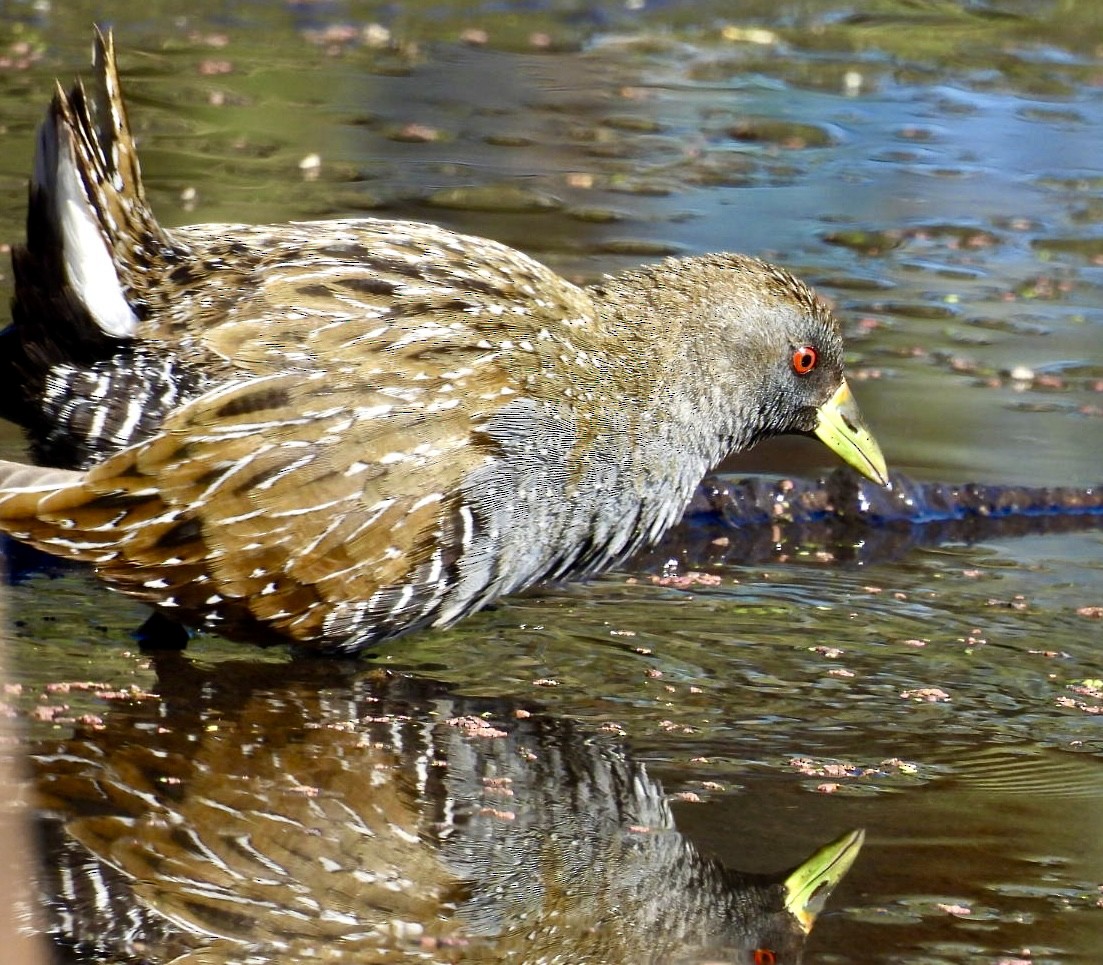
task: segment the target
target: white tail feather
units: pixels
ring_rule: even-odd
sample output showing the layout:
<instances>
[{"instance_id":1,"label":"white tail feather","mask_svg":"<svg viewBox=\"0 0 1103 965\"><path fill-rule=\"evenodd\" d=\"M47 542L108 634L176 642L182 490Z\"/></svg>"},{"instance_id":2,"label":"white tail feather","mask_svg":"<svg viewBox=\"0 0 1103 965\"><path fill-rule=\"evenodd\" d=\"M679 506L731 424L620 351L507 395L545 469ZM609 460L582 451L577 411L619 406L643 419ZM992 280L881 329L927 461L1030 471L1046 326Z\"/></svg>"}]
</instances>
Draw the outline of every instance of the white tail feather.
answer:
<instances>
[{"instance_id":1,"label":"white tail feather","mask_svg":"<svg viewBox=\"0 0 1103 965\"><path fill-rule=\"evenodd\" d=\"M64 265L69 283L97 324L105 333L117 337L133 336L137 325L137 318L127 302L110 250L91 206L73 154L74 149L70 132L62 128L57 131L56 204L62 239Z\"/></svg>"}]
</instances>

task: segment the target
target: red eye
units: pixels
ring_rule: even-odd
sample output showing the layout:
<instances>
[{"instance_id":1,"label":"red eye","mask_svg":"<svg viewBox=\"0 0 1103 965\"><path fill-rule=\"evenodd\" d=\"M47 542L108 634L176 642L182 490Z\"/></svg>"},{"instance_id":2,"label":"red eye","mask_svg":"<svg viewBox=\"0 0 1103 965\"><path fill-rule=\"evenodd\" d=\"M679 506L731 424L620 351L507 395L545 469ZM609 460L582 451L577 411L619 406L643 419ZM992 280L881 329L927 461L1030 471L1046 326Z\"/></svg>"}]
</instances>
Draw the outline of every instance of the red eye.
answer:
<instances>
[{"instance_id":1,"label":"red eye","mask_svg":"<svg viewBox=\"0 0 1103 965\"><path fill-rule=\"evenodd\" d=\"M754 965L776 965L777 959L776 953L769 949L760 948L754 951Z\"/></svg>"},{"instance_id":2,"label":"red eye","mask_svg":"<svg viewBox=\"0 0 1103 965\"><path fill-rule=\"evenodd\" d=\"M795 349L791 357L791 367L795 374L799 376L809 375L816 366L818 361L818 354L816 349L808 344Z\"/></svg>"}]
</instances>

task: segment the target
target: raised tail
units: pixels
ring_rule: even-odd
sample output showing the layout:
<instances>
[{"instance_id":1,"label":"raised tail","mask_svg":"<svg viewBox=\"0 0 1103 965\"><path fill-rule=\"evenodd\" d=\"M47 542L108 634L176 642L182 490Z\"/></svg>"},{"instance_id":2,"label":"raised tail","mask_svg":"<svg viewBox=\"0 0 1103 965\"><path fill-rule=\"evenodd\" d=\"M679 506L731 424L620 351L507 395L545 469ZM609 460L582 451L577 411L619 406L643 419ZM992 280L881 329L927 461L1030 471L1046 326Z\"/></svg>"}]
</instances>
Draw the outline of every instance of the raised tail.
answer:
<instances>
[{"instance_id":1,"label":"raised tail","mask_svg":"<svg viewBox=\"0 0 1103 965\"><path fill-rule=\"evenodd\" d=\"M40 130L30 192L26 248L16 256L16 305L24 301L33 305L44 282L40 268L49 267L53 281L67 288L88 317L73 321L94 324L104 335L122 339L135 335L151 265L172 248L146 202L135 146L122 98L112 38L96 31L92 61L96 76L91 95L78 80L67 93L59 86Z\"/></svg>"},{"instance_id":2,"label":"raised tail","mask_svg":"<svg viewBox=\"0 0 1103 965\"><path fill-rule=\"evenodd\" d=\"M90 424L82 429L67 413L73 400L101 399L126 389L110 377L115 370L129 371L118 359L141 339L140 324L159 276L183 254L160 227L146 201L135 146L122 98L112 38L96 31L93 58L95 81L87 90L79 80L66 92L59 85L39 132L28 206L26 244L13 250L14 290L11 326L0 335L0 416L27 428L41 458L72 465L88 464L90 455L55 451L52 435L107 451L129 441L127 433L109 439L116 426L106 415L97 422L97 409L77 414Z\"/></svg>"}]
</instances>

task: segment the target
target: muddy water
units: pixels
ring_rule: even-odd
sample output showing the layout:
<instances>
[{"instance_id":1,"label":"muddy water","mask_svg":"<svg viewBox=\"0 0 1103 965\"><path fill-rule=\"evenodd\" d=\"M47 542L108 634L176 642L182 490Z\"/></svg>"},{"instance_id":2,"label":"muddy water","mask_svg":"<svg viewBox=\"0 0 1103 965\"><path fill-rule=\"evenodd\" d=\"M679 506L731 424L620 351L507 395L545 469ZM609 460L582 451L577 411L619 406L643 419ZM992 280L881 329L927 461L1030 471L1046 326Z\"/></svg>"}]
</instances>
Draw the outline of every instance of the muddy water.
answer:
<instances>
[{"instance_id":1,"label":"muddy water","mask_svg":"<svg viewBox=\"0 0 1103 965\"><path fill-rule=\"evenodd\" d=\"M925 479L1089 486L1103 479L1103 16L1095 3L948 4L546 4L472 14L453 4L192 4L186 19L150 2L111 5L151 200L166 223L369 215L429 219L519 245L579 281L665 254L736 248L784 261L834 299L847 322L856 390L893 467ZM324 761L355 758L326 734L343 727L373 740L369 710L430 721L449 711L420 699L396 708L370 689L380 669L413 671L506 727L520 709L583 735L535 747L586 759L587 737L608 742L666 789L676 826L692 847L746 873L784 870L847 829L865 827L867 843L814 929L805 959L818 962L1096 962L1103 948L1102 726L1103 539L1089 532L917 549L903 559L848 570L803 562L717 569L713 585L662 586L631 572L508 601L451 631L393 644L355 667L323 672L205 638L191 645L194 713L179 713L181 668L151 666L130 640L142 609L104 593L84 573L25 571L8 593L11 695L60 814L106 809L75 780L59 793L49 753L58 748L135 781L130 754L162 722L172 793L147 806L200 821L187 795L233 808L267 791L280 762L231 756L242 735L294 729L298 786L348 793ZM93 4L0 10L0 242L18 240L35 128L53 80L84 69ZM787 442L757 449L730 470L815 473L826 466L817 447ZM575 812L585 784L549 768L547 801L566 788ZM617 952L564 941L564 961L618 960ZM379 960L400 960L410 936L393 933ZM154 875L146 900L167 907L172 891ZM87 680L110 686L58 691L57 682ZM584 932L583 912L569 904L561 914ZM222 942L251 938L239 922ZM2 436L6 454L19 450L12 430ZM620 961L639 955L625 935ZM426 894L440 881L411 875ZM221 692L221 672L243 683Z\"/></svg>"}]
</instances>

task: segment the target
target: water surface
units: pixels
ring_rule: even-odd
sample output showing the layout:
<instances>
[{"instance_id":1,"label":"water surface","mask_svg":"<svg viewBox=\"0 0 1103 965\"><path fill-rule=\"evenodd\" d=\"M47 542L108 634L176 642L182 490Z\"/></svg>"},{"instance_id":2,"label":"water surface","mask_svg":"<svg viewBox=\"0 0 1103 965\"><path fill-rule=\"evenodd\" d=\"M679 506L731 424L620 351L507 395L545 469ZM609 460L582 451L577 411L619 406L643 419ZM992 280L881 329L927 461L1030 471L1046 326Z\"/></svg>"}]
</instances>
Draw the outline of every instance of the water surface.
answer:
<instances>
[{"instance_id":1,"label":"water surface","mask_svg":"<svg viewBox=\"0 0 1103 965\"><path fill-rule=\"evenodd\" d=\"M150 2L112 4L112 19L152 203L166 224L368 215L428 219L518 245L579 282L666 254L734 248L779 260L814 282L846 319L856 392L892 466L922 479L1087 487L1103 480L1103 57L1103 15L1093 2L976 4L623 3L525 5L193 3L183 17ZM360 675L403 669L446 685L453 694L525 707L618 743L669 795L677 827L696 848L746 872L789 868L838 833L864 826L867 843L813 932L806 959L818 962L1097 962L1103 942L1101 812L1103 539L1091 532L922 548L899 560L848 569L803 561L713 570L714 585L662 586L632 567L584 586L552 587L505 603L450 630L390 644L326 685L326 706L349 701L349 727L365 726L353 695ZM28 722L26 745L37 750L74 737L110 759L125 715L104 689L57 691L57 682L89 680L146 694L167 690L129 636L144 612L77 571L30 573L8 590L10 703ZM0 156L0 242L18 242L34 134L54 79L84 71L95 4L8 5L0 13L4 150ZM291 712L309 732L312 676L278 649L261 653L202 638L188 652L204 674L231 660L234 676L264 681L249 705L274 728ZM821 472L829 457L800 441L765 445L729 470ZM231 702L174 724L182 738L218 748L218 713L237 720L242 707ZM17 434L2 433L5 454L18 453Z\"/></svg>"}]
</instances>

